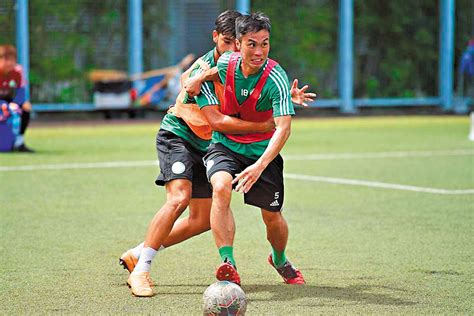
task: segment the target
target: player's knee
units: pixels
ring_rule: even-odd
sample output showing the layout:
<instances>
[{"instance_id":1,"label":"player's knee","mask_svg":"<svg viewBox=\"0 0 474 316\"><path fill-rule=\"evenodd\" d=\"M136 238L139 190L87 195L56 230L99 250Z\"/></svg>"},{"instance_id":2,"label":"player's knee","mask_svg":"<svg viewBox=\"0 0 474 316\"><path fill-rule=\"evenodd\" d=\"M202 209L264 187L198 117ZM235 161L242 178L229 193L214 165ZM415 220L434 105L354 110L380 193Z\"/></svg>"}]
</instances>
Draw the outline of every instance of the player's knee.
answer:
<instances>
[{"instance_id":1,"label":"player's knee","mask_svg":"<svg viewBox=\"0 0 474 316\"><path fill-rule=\"evenodd\" d=\"M272 212L264 210L262 210L262 217L265 224L267 226L281 225L284 221L284 219L281 214L281 212Z\"/></svg>"},{"instance_id":2,"label":"player's knee","mask_svg":"<svg viewBox=\"0 0 474 316\"><path fill-rule=\"evenodd\" d=\"M178 192L178 193L171 195L171 196L168 200L168 205L169 203L172 207L174 209L182 212L189 204L191 197L189 194L182 192Z\"/></svg>"},{"instance_id":3,"label":"player's knee","mask_svg":"<svg viewBox=\"0 0 474 316\"><path fill-rule=\"evenodd\" d=\"M217 182L213 183L213 198L219 198L226 197L230 196L232 191L232 187L230 183L215 181Z\"/></svg>"}]
</instances>

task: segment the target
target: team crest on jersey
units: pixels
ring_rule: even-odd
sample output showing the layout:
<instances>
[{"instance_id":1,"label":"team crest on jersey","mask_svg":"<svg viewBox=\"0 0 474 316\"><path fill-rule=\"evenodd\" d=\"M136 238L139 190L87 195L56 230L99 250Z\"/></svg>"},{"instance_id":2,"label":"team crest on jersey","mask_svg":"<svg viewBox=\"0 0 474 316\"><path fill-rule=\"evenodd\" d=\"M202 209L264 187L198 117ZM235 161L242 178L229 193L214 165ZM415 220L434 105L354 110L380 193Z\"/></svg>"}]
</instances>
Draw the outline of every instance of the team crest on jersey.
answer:
<instances>
[{"instance_id":1,"label":"team crest on jersey","mask_svg":"<svg viewBox=\"0 0 474 316\"><path fill-rule=\"evenodd\" d=\"M210 160L206 162L206 170L209 171L212 167L214 165L214 161L212 160Z\"/></svg>"},{"instance_id":2,"label":"team crest on jersey","mask_svg":"<svg viewBox=\"0 0 474 316\"><path fill-rule=\"evenodd\" d=\"M10 80L9 84L7 85L11 88L16 88L16 86L17 86L15 81L14 80Z\"/></svg>"},{"instance_id":3,"label":"team crest on jersey","mask_svg":"<svg viewBox=\"0 0 474 316\"><path fill-rule=\"evenodd\" d=\"M185 170L185 165L181 162L178 161L178 162L173 163L172 168L172 172L175 174L180 174L184 172Z\"/></svg>"}]
</instances>

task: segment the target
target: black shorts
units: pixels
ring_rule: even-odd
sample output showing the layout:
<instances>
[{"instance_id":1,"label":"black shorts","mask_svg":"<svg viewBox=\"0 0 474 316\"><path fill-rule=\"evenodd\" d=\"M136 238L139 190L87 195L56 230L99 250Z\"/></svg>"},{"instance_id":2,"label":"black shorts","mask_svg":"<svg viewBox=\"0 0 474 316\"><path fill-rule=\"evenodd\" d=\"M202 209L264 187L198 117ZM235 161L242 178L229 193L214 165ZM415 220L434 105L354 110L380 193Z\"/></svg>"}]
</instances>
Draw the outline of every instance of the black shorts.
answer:
<instances>
[{"instance_id":1,"label":"black shorts","mask_svg":"<svg viewBox=\"0 0 474 316\"><path fill-rule=\"evenodd\" d=\"M260 177L254 184L248 193L244 193L244 203L251 205L270 211L277 212L281 211L284 199L283 164L283 159L279 154L267 167L262 173ZM219 171L224 171L228 173L234 178L237 173L239 173L257 161L232 151L220 143L211 145L204 159L207 170L207 176L210 180L212 175Z\"/></svg>"},{"instance_id":2,"label":"black shorts","mask_svg":"<svg viewBox=\"0 0 474 316\"><path fill-rule=\"evenodd\" d=\"M189 179L192 183L192 198L212 198L212 192L211 186L206 177L206 171L203 162L204 153L196 149L186 141L180 137L166 130L160 129L157 135L156 141L156 145L158 156L160 169L160 173L155 182L158 186L163 186L168 182L175 179Z\"/></svg>"}]
</instances>

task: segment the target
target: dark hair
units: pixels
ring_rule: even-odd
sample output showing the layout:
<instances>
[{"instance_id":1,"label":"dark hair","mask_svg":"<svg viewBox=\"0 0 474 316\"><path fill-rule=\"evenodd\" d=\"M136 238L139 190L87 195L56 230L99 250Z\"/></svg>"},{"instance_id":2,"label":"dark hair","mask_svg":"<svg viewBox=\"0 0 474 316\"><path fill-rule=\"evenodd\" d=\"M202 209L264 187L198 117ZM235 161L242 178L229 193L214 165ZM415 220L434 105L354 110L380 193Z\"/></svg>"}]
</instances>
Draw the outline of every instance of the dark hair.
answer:
<instances>
[{"instance_id":1,"label":"dark hair","mask_svg":"<svg viewBox=\"0 0 474 316\"><path fill-rule=\"evenodd\" d=\"M243 15L239 12L234 10L228 10L223 12L216 18L215 23L215 28L216 32L220 34L229 35L235 38L236 35L235 28L236 19Z\"/></svg>"},{"instance_id":2,"label":"dark hair","mask_svg":"<svg viewBox=\"0 0 474 316\"><path fill-rule=\"evenodd\" d=\"M243 15L236 19L236 24L235 28L236 34L236 38L239 39L244 35L250 32L255 33L253 32L258 32L262 30L267 30L270 34L271 28L271 24L270 20L268 16L261 12L253 13L249 15Z\"/></svg>"}]
</instances>

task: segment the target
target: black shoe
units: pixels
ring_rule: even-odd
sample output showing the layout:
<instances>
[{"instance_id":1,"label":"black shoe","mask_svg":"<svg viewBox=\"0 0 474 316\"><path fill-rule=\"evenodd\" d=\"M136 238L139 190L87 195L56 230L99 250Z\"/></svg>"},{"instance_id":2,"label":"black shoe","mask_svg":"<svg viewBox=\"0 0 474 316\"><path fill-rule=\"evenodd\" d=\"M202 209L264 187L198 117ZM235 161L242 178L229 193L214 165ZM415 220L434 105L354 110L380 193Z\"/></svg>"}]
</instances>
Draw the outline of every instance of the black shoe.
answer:
<instances>
[{"instance_id":1,"label":"black shoe","mask_svg":"<svg viewBox=\"0 0 474 316\"><path fill-rule=\"evenodd\" d=\"M13 151L17 152L28 153L34 153L36 152L32 149L28 147L24 144L23 144L19 146L14 148Z\"/></svg>"}]
</instances>

